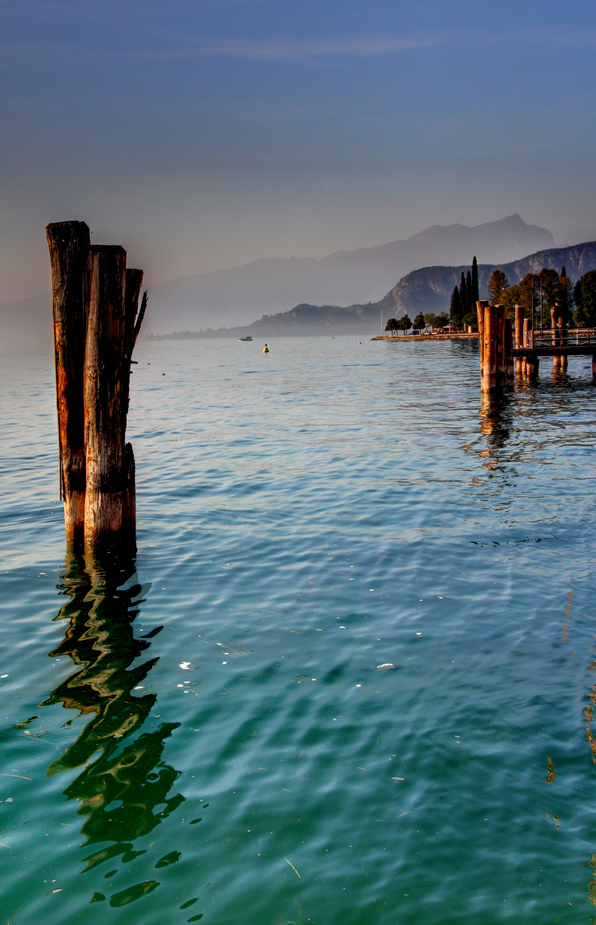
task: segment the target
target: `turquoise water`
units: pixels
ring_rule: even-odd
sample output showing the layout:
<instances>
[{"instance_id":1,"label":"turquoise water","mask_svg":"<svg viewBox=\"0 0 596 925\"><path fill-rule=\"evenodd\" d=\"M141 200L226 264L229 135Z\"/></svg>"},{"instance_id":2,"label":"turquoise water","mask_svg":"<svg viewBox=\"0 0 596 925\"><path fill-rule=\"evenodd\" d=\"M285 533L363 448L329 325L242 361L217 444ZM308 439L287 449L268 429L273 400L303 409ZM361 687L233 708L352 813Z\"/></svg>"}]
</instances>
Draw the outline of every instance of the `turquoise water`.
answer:
<instances>
[{"instance_id":1,"label":"turquoise water","mask_svg":"<svg viewBox=\"0 0 596 925\"><path fill-rule=\"evenodd\" d=\"M260 345L230 341L141 343L134 372L128 432L137 457L138 555L135 566L117 573L87 574L76 561L66 561L58 486L52 358L5 355L1 369L0 556L0 712L3 760L0 775L0 923L14 925L238 923L326 925L593 922L596 912L596 770L590 736L596 661L594 467L596 394L585 359L571 360L568 375L553 378L545 363L537 386L521 386L493 407L481 405L476 344L392 344L341 338L277 340L264 357Z\"/></svg>"}]
</instances>

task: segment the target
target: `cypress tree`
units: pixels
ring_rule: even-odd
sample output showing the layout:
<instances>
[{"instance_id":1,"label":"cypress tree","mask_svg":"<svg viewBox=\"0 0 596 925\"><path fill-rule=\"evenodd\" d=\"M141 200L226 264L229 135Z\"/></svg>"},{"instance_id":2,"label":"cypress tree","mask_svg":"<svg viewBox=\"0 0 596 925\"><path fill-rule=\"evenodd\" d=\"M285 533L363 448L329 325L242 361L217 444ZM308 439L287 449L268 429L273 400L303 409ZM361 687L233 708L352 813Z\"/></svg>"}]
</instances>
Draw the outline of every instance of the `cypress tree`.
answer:
<instances>
[{"instance_id":1,"label":"cypress tree","mask_svg":"<svg viewBox=\"0 0 596 925\"><path fill-rule=\"evenodd\" d=\"M478 267L477 260L476 256L474 256L472 266L472 308L479 299Z\"/></svg>"},{"instance_id":2,"label":"cypress tree","mask_svg":"<svg viewBox=\"0 0 596 925\"><path fill-rule=\"evenodd\" d=\"M464 273L462 270L459 289L462 316L468 313L467 297L468 295L466 286L466 282Z\"/></svg>"},{"instance_id":3,"label":"cypress tree","mask_svg":"<svg viewBox=\"0 0 596 925\"><path fill-rule=\"evenodd\" d=\"M466 277L467 308L466 315L470 313L474 304L473 295L473 287L471 273L472 272L468 271Z\"/></svg>"},{"instance_id":4,"label":"cypress tree","mask_svg":"<svg viewBox=\"0 0 596 925\"><path fill-rule=\"evenodd\" d=\"M457 286L455 286L451 297L450 314L450 320L453 325L458 326L462 323L463 313L461 303L460 294Z\"/></svg>"}]
</instances>

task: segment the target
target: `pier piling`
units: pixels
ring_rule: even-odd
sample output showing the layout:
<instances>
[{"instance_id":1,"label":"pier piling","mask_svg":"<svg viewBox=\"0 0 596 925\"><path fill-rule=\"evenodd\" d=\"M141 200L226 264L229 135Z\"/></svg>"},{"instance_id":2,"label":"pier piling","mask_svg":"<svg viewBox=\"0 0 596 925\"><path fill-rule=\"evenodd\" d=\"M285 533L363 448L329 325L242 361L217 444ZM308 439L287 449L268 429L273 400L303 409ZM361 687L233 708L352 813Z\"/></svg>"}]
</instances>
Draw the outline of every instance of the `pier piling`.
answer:
<instances>
[{"instance_id":1,"label":"pier piling","mask_svg":"<svg viewBox=\"0 0 596 925\"><path fill-rule=\"evenodd\" d=\"M520 347L523 342L523 329L524 311L523 306L517 304L515 307L515 343L516 347ZM515 357L515 373L522 376L524 367L524 358L520 357Z\"/></svg>"},{"instance_id":2,"label":"pier piling","mask_svg":"<svg viewBox=\"0 0 596 925\"><path fill-rule=\"evenodd\" d=\"M481 390L485 393L495 392L504 386L507 379L513 375L513 358L512 331L511 322L505 316L505 309L503 305L492 306L486 300L478 300L477 305L479 336L479 348L481 379Z\"/></svg>"},{"instance_id":3,"label":"pier piling","mask_svg":"<svg viewBox=\"0 0 596 925\"><path fill-rule=\"evenodd\" d=\"M141 270L126 269L126 252L120 246L90 246L89 230L84 222L51 223L46 229L52 269L53 302L60 466L60 494L64 502L66 539L69 549L93 554L118 545L134 546L136 513L134 456L131 445L125 443L132 352L139 332L146 305L146 293L138 316L138 304L143 274Z\"/></svg>"}]
</instances>

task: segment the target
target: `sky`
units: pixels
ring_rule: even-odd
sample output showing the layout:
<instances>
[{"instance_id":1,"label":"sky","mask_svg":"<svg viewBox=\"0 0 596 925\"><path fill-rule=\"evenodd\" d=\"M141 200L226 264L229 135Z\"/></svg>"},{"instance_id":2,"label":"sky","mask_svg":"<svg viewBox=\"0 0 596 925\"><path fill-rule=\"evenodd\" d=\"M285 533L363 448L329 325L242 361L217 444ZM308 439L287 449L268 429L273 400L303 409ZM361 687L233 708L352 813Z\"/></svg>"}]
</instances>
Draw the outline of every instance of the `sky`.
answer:
<instances>
[{"instance_id":1,"label":"sky","mask_svg":"<svg viewBox=\"0 0 596 925\"><path fill-rule=\"evenodd\" d=\"M551 229L558 247L596 239L596 59L596 6L592 2L419 0L91 0L0 0L0 301L46 291L51 283L44 229L49 221L86 220L96 243L122 244L150 282L237 265L262 257L318 256L405 238L433 224L479 224L519 211L524 221Z\"/></svg>"}]
</instances>

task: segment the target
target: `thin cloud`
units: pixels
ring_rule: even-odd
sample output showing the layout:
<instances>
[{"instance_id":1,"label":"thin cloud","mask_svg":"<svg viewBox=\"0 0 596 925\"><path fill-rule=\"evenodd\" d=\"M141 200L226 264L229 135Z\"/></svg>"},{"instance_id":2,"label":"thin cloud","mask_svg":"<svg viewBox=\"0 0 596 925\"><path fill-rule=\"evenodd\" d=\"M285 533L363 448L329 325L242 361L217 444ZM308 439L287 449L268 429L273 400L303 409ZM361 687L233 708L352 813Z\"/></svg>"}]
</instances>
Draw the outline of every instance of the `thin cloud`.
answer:
<instances>
[{"instance_id":1,"label":"thin cloud","mask_svg":"<svg viewBox=\"0 0 596 925\"><path fill-rule=\"evenodd\" d=\"M170 40L175 39L187 46L156 52L161 57L186 57L209 55L232 57L246 60L265 61L298 61L316 58L333 57L366 57L392 54L408 50L434 47L449 41L450 33L434 33L404 35L390 34L376 34L337 38L300 41L274 40L214 39L191 39L186 36L168 36Z\"/></svg>"}]
</instances>

